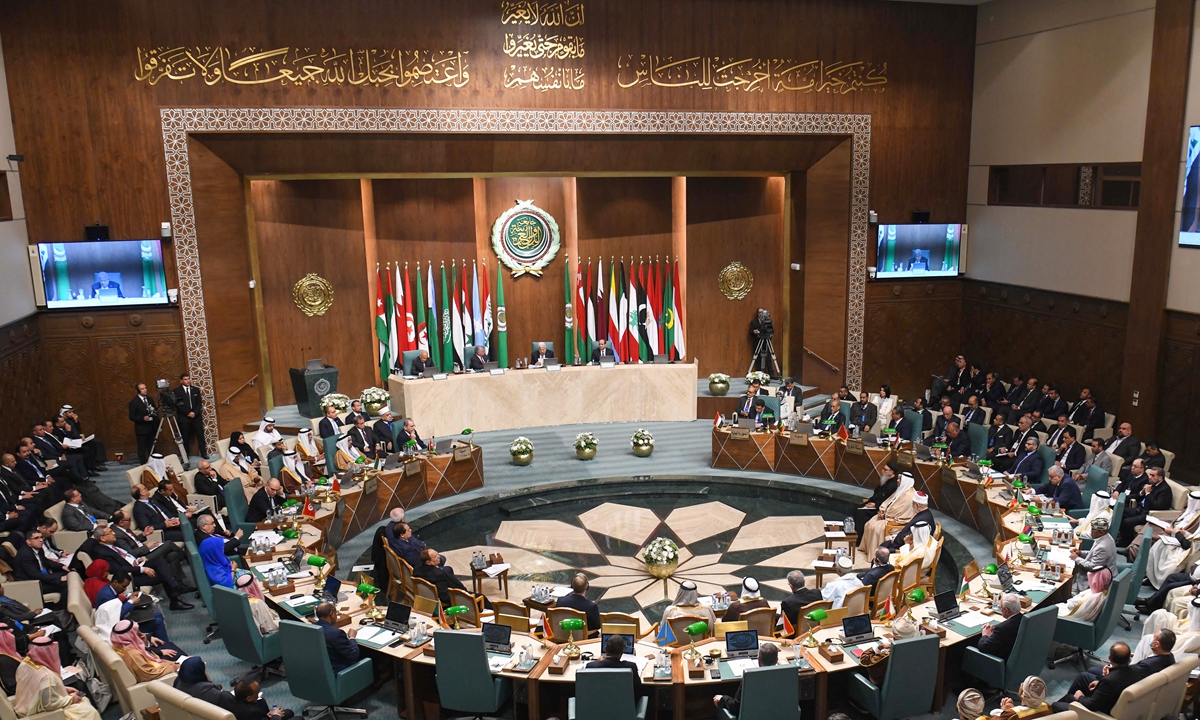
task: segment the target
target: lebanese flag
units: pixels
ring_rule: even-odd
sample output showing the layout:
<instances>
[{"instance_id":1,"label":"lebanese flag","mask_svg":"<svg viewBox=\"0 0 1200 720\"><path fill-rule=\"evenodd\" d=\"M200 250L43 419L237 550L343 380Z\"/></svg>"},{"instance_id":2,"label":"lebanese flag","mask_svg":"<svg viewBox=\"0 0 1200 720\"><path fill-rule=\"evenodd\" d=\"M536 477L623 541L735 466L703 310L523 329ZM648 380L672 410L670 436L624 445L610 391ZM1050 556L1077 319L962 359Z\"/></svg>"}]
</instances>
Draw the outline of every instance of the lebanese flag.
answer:
<instances>
[{"instance_id":1,"label":"lebanese flag","mask_svg":"<svg viewBox=\"0 0 1200 720\"><path fill-rule=\"evenodd\" d=\"M608 311L607 310L608 322L607 328L608 344L618 359L623 356L623 350L620 346L621 333L619 326L619 303L617 286L616 267L615 262L610 264Z\"/></svg>"},{"instance_id":2,"label":"lebanese flag","mask_svg":"<svg viewBox=\"0 0 1200 720\"><path fill-rule=\"evenodd\" d=\"M488 356L492 358L490 345L493 328L492 307L492 303L486 266L486 263L481 262L482 267L481 280L482 287L481 292L482 316L482 324L485 342L485 346L488 351Z\"/></svg>"},{"instance_id":3,"label":"lebanese flag","mask_svg":"<svg viewBox=\"0 0 1200 720\"><path fill-rule=\"evenodd\" d=\"M638 313L638 296L635 272L631 261L629 277L626 313L627 323L627 343L626 350L628 358L625 362L640 362L640 347Z\"/></svg>"},{"instance_id":4,"label":"lebanese flag","mask_svg":"<svg viewBox=\"0 0 1200 720\"><path fill-rule=\"evenodd\" d=\"M675 360L682 360L686 354L684 335L684 327L682 315L682 307L678 265L677 259L673 268L672 316L674 324L674 345L676 352Z\"/></svg>"},{"instance_id":5,"label":"lebanese flag","mask_svg":"<svg viewBox=\"0 0 1200 720\"><path fill-rule=\"evenodd\" d=\"M412 292L407 263L404 269L402 294L403 314L399 316L404 319L398 328L398 332L401 336L400 342L402 352L417 349L418 345L415 320L414 319L414 302L415 298ZM397 275L399 278L399 266L397 266ZM397 356L397 361L403 356Z\"/></svg>"}]
</instances>

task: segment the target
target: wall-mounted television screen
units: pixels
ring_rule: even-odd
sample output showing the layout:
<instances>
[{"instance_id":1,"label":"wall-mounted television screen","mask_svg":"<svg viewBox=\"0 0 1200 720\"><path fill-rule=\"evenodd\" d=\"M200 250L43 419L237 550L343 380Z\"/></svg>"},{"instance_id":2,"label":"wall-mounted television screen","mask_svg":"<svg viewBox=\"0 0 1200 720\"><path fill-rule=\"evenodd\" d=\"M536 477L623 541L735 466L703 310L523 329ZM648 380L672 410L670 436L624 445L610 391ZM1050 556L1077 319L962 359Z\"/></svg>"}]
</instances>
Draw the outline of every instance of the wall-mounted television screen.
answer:
<instances>
[{"instance_id":1,"label":"wall-mounted television screen","mask_svg":"<svg viewBox=\"0 0 1200 720\"><path fill-rule=\"evenodd\" d=\"M911 224L891 225L879 224L878 229L878 238L876 278L927 277L957 276L960 271L961 247L967 232L966 224Z\"/></svg>"},{"instance_id":2,"label":"wall-mounted television screen","mask_svg":"<svg viewBox=\"0 0 1200 720\"><path fill-rule=\"evenodd\" d=\"M157 239L144 240L38 243L38 262L47 308L51 309L165 304L169 302L163 263L161 241Z\"/></svg>"},{"instance_id":3,"label":"wall-mounted television screen","mask_svg":"<svg viewBox=\"0 0 1200 720\"><path fill-rule=\"evenodd\" d=\"M1189 129L1185 159L1186 170L1181 208L1179 245L1190 247L1200 247L1200 126L1194 126Z\"/></svg>"}]
</instances>

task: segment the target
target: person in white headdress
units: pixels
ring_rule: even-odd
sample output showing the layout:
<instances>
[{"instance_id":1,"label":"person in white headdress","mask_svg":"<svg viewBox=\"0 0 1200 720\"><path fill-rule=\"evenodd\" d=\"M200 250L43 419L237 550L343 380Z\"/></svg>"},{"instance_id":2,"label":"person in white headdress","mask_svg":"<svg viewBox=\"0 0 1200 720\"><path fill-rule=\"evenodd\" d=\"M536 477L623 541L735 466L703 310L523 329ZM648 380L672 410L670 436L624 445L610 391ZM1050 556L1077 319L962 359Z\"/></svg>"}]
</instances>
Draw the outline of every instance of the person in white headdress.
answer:
<instances>
[{"instance_id":1,"label":"person in white headdress","mask_svg":"<svg viewBox=\"0 0 1200 720\"><path fill-rule=\"evenodd\" d=\"M268 447L282 440L282 436L275 427L275 422L273 418L267 416L262 419L258 430L252 440L253 445L256 450L260 447L266 446Z\"/></svg>"},{"instance_id":2,"label":"person in white headdress","mask_svg":"<svg viewBox=\"0 0 1200 720\"><path fill-rule=\"evenodd\" d=\"M1112 498L1111 493L1104 491L1097 491L1091 498L1088 514L1083 518L1068 518L1071 524L1076 525L1075 534L1079 539L1091 537L1091 522L1098 517L1105 517L1111 525L1112 511Z\"/></svg>"},{"instance_id":3,"label":"person in white headdress","mask_svg":"<svg viewBox=\"0 0 1200 720\"><path fill-rule=\"evenodd\" d=\"M660 627L667 624L670 619L682 616L696 616L708 623L709 633L714 632L716 620L715 615L710 606L702 605L699 601L698 587L692 580L684 580L680 585L673 603L666 608L663 613ZM686 635L682 638L677 636L676 641L686 642Z\"/></svg>"},{"instance_id":4,"label":"person in white headdress","mask_svg":"<svg viewBox=\"0 0 1200 720\"><path fill-rule=\"evenodd\" d=\"M738 621L744 613L760 608L769 607L768 602L762 598L758 581L752 577L747 577L743 580L740 599L731 603L722 618L722 622L731 622Z\"/></svg>"},{"instance_id":5,"label":"person in white headdress","mask_svg":"<svg viewBox=\"0 0 1200 720\"><path fill-rule=\"evenodd\" d=\"M1193 553L1193 543L1200 538L1200 491L1193 491L1188 494L1187 506L1166 531L1156 527L1154 534L1158 536L1149 549L1146 570L1146 578L1156 590L1166 581L1168 576L1179 571ZM1182 534L1187 542L1182 544L1176 534Z\"/></svg>"},{"instance_id":6,"label":"person in white headdress","mask_svg":"<svg viewBox=\"0 0 1200 720\"><path fill-rule=\"evenodd\" d=\"M1172 653L1177 661L1182 661L1189 655L1193 655L1200 652L1200 597L1191 597L1186 606L1186 616L1181 620L1176 618L1174 628L1176 635L1176 641ZM1166 614L1164 610L1157 610L1147 620L1148 625L1154 616L1161 613Z\"/></svg>"},{"instance_id":7,"label":"person in white headdress","mask_svg":"<svg viewBox=\"0 0 1200 720\"><path fill-rule=\"evenodd\" d=\"M336 444L337 448L337 452L335 460L336 467L339 471L343 471L347 469L359 459L363 455L352 445L350 433L346 433L339 436Z\"/></svg>"},{"instance_id":8,"label":"person in white headdress","mask_svg":"<svg viewBox=\"0 0 1200 720\"><path fill-rule=\"evenodd\" d=\"M302 460L314 465L324 465L325 461L324 453L317 445L315 441L313 432L311 428L303 428L298 431L296 449Z\"/></svg>"},{"instance_id":9,"label":"person in white headdress","mask_svg":"<svg viewBox=\"0 0 1200 720\"><path fill-rule=\"evenodd\" d=\"M918 512L913 501L916 495L915 481L911 473L905 472L900 475L896 491L887 499L881 503L876 516L868 520L861 530L859 550L863 552L872 552L886 540L887 524L906 524Z\"/></svg>"},{"instance_id":10,"label":"person in white headdress","mask_svg":"<svg viewBox=\"0 0 1200 720\"><path fill-rule=\"evenodd\" d=\"M1077 593L1071 597L1064 603L1058 603L1058 616L1084 621L1094 621L1099 615L1105 602L1107 594L1111 586L1112 576L1111 572L1106 566L1086 572L1087 589Z\"/></svg>"},{"instance_id":11,"label":"person in white headdress","mask_svg":"<svg viewBox=\"0 0 1200 720\"><path fill-rule=\"evenodd\" d=\"M226 481L241 480L244 489L260 485L261 479L257 471L247 459L239 448L231 446L226 453L225 461L218 470L218 474Z\"/></svg>"},{"instance_id":12,"label":"person in white headdress","mask_svg":"<svg viewBox=\"0 0 1200 720\"><path fill-rule=\"evenodd\" d=\"M833 610L844 606L846 593L863 586L863 583L853 571L853 563L847 555L840 555L835 562L835 570L838 577L827 584L821 591L823 600L831 600Z\"/></svg>"},{"instance_id":13,"label":"person in white headdress","mask_svg":"<svg viewBox=\"0 0 1200 720\"><path fill-rule=\"evenodd\" d=\"M152 490L157 488L160 483L167 480L169 468L162 453L155 453L150 456L142 473L141 484L145 485Z\"/></svg>"},{"instance_id":14,"label":"person in white headdress","mask_svg":"<svg viewBox=\"0 0 1200 720\"><path fill-rule=\"evenodd\" d=\"M303 462L298 457L296 451L285 451L283 455L283 463L278 478L289 495L296 494L302 491L306 485L310 484L314 480L307 472Z\"/></svg>"},{"instance_id":15,"label":"person in white headdress","mask_svg":"<svg viewBox=\"0 0 1200 720\"><path fill-rule=\"evenodd\" d=\"M936 541L933 537L931 525L927 522L922 521L912 525L904 539L904 544L897 553L893 564L898 568L907 563L915 561L922 564L923 570L927 563L932 563L936 549Z\"/></svg>"}]
</instances>

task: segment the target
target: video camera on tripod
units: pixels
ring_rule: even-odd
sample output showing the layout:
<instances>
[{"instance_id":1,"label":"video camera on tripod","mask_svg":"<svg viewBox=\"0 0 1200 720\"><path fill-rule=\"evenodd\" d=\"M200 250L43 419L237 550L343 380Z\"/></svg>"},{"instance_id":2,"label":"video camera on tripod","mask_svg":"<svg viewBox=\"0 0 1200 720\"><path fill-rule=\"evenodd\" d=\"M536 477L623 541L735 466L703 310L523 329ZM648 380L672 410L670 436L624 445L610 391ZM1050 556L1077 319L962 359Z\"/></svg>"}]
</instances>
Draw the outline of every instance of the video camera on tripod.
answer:
<instances>
[{"instance_id":1,"label":"video camera on tripod","mask_svg":"<svg viewBox=\"0 0 1200 720\"><path fill-rule=\"evenodd\" d=\"M755 366L759 365L760 369L773 377L777 377L781 375L779 364L776 359L772 341L775 331L769 311L763 308L759 308L756 316L749 326L755 342L754 354L748 372L754 370ZM770 373L773 366L774 373Z\"/></svg>"},{"instance_id":2,"label":"video camera on tripod","mask_svg":"<svg viewBox=\"0 0 1200 720\"><path fill-rule=\"evenodd\" d=\"M757 320L758 324L757 328L752 324L752 330L758 339L772 339L775 332L772 319L769 311L765 309L760 308L757 313Z\"/></svg>"},{"instance_id":3,"label":"video camera on tripod","mask_svg":"<svg viewBox=\"0 0 1200 720\"><path fill-rule=\"evenodd\" d=\"M159 411L162 417L167 418L174 418L176 413L175 406L175 394L170 388L170 384L168 380L159 378L156 382L156 387L159 393L158 400Z\"/></svg>"},{"instance_id":4,"label":"video camera on tripod","mask_svg":"<svg viewBox=\"0 0 1200 720\"><path fill-rule=\"evenodd\" d=\"M185 470L190 468L190 459L183 442L183 438L176 418L175 395L168 380L160 378L155 384L159 394L158 399L158 426L155 433L155 442L151 449L151 453L155 452L159 436L164 425L169 428L173 437L181 463Z\"/></svg>"}]
</instances>

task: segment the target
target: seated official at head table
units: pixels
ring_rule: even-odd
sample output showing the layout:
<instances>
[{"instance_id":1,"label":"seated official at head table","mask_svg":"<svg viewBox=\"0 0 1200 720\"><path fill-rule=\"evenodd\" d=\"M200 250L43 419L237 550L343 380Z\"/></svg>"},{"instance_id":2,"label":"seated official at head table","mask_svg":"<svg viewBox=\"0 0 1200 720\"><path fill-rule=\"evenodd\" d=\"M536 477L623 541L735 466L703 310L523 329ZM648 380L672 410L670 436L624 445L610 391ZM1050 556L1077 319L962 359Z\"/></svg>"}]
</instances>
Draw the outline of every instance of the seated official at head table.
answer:
<instances>
[{"instance_id":1,"label":"seated official at head table","mask_svg":"<svg viewBox=\"0 0 1200 720\"><path fill-rule=\"evenodd\" d=\"M617 359L612 349L607 347L607 341L602 338L598 340L598 346L592 351L591 362L599 364L603 358L605 362L611 361L616 363ZM553 357L552 353L550 356Z\"/></svg>"},{"instance_id":2,"label":"seated official at head table","mask_svg":"<svg viewBox=\"0 0 1200 720\"><path fill-rule=\"evenodd\" d=\"M483 371L485 362L488 362L487 354L487 349L482 345L476 345L474 354L470 360L469 365L470 370L475 371Z\"/></svg>"},{"instance_id":3,"label":"seated official at head table","mask_svg":"<svg viewBox=\"0 0 1200 720\"><path fill-rule=\"evenodd\" d=\"M415 421L410 417L404 419L402 428L398 437L398 446L400 451L403 451L407 442L411 440L415 441L417 449L423 451L428 450L428 445L420 437L415 425Z\"/></svg>"},{"instance_id":4,"label":"seated official at head table","mask_svg":"<svg viewBox=\"0 0 1200 720\"><path fill-rule=\"evenodd\" d=\"M548 350L545 342L539 342L537 346L537 350L531 358L531 364L538 366L542 365L542 360L546 358L555 358L554 350Z\"/></svg>"},{"instance_id":5,"label":"seated official at head table","mask_svg":"<svg viewBox=\"0 0 1200 720\"><path fill-rule=\"evenodd\" d=\"M419 352L417 357L413 359L408 370L408 375L417 376L421 375L426 368L437 369L435 365L431 362L429 350L423 349Z\"/></svg>"}]
</instances>

